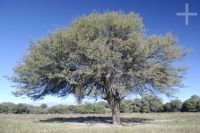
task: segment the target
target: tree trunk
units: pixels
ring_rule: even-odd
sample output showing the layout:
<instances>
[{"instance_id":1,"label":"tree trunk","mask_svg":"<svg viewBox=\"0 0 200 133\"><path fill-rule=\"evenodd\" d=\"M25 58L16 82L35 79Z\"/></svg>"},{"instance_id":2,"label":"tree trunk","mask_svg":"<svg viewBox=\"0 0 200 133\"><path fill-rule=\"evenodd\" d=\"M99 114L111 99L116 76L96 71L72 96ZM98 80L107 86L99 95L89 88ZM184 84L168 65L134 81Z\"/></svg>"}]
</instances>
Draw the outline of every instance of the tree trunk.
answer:
<instances>
[{"instance_id":1,"label":"tree trunk","mask_svg":"<svg viewBox=\"0 0 200 133\"><path fill-rule=\"evenodd\" d=\"M112 112L113 124L115 125L119 125L120 123L120 103L119 92L118 94L117 89L114 95L113 92L110 96L110 104Z\"/></svg>"},{"instance_id":2,"label":"tree trunk","mask_svg":"<svg viewBox=\"0 0 200 133\"><path fill-rule=\"evenodd\" d=\"M119 125L120 123L120 97L117 89L112 88L111 85L113 75L112 72L109 71L109 68L108 71L104 79L104 83L107 89L107 98L106 98L108 101L111 107L112 112L113 124L115 125Z\"/></svg>"}]
</instances>

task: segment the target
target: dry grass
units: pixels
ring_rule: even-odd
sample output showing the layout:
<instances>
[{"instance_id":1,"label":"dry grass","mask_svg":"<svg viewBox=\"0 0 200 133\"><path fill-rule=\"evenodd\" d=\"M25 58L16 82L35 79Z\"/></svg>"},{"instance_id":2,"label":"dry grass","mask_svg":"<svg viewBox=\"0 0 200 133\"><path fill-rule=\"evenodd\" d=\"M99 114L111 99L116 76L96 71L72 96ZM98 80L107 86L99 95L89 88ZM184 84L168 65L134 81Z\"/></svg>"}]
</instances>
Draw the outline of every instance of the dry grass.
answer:
<instances>
[{"instance_id":1,"label":"dry grass","mask_svg":"<svg viewBox=\"0 0 200 133\"><path fill-rule=\"evenodd\" d=\"M0 114L0 133L105 133L103 132L112 133L200 133L200 113L152 113L140 114L135 113L131 114L122 114L122 126L113 126L110 122L111 120L110 115L56 115L58 114L52 115L24 115L4 114Z\"/></svg>"}]
</instances>

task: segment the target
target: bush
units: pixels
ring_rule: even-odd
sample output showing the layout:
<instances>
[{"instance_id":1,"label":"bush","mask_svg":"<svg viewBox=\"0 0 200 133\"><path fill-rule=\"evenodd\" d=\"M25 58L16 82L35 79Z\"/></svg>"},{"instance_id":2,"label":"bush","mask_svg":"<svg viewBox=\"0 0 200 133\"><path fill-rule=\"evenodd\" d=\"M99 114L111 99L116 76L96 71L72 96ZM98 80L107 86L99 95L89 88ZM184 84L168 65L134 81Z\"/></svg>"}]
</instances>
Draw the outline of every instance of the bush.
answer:
<instances>
[{"instance_id":1,"label":"bush","mask_svg":"<svg viewBox=\"0 0 200 133\"><path fill-rule=\"evenodd\" d=\"M198 112L200 109L200 97L195 95L192 95L194 96L190 96L192 97L190 98L183 103L181 111L184 112Z\"/></svg>"},{"instance_id":2,"label":"bush","mask_svg":"<svg viewBox=\"0 0 200 133\"><path fill-rule=\"evenodd\" d=\"M120 112L123 113L131 113L132 111L132 101L128 100L123 100L120 105Z\"/></svg>"},{"instance_id":3,"label":"bush","mask_svg":"<svg viewBox=\"0 0 200 133\"><path fill-rule=\"evenodd\" d=\"M33 114L48 114L48 109L35 106L31 106L33 107L29 107L30 112L28 113Z\"/></svg>"},{"instance_id":4,"label":"bush","mask_svg":"<svg viewBox=\"0 0 200 133\"><path fill-rule=\"evenodd\" d=\"M9 111L8 107L1 104L0 105L0 113L8 113L8 109Z\"/></svg>"},{"instance_id":5,"label":"bush","mask_svg":"<svg viewBox=\"0 0 200 133\"><path fill-rule=\"evenodd\" d=\"M72 105L68 105L70 106L67 106L67 113L71 113L69 114L73 113L71 114L76 113L77 113L77 106Z\"/></svg>"},{"instance_id":6,"label":"bush","mask_svg":"<svg viewBox=\"0 0 200 133\"><path fill-rule=\"evenodd\" d=\"M131 107L132 112L140 112L142 105L141 100L137 98L138 99L133 100Z\"/></svg>"},{"instance_id":7,"label":"bush","mask_svg":"<svg viewBox=\"0 0 200 133\"><path fill-rule=\"evenodd\" d=\"M182 102L180 100L176 99L177 100L172 100L170 103L171 107L171 111L169 112L177 112L181 111L182 106Z\"/></svg>"},{"instance_id":8,"label":"bush","mask_svg":"<svg viewBox=\"0 0 200 133\"><path fill-rule=\"evenodd\" d=\"M161 112L162 108L162 102L160 98L153 96L148 95L146 96L145 97L141 99L141 105L140 112L144 113L155 112Z\"/></svg>"},{"instance_id":9,"label":"bush","mask_svg":"<svg viewBox=\"0 0 200 133\"><path fill-rule=\"evenodd\" d=\"M47 108L48 107L47 104L41 104L40 107L43 108Z\"/></svg>"},{"instance_id":10,"label":"bush","mask_svg":"<svg viewBox=\"0 0 200 133\"><path fill-rule=\"evenodd\" d=\"M50 113L54 113L63 114L67 113L67 106L65 105L58 105L54 106L48 109L49 114Z\"/></svg>"},{"instance_id":11,"label":"bush","mask_svg":"<svg viewBox=\"0 0 200 133\"><path fill-rule=\"evenodd\" d=\"M175 100L171 100L171 101L166 103L166 104L163 105L163 112L180 112L182 107L182 102L180 100L176 99Z\"/></svg>"},{"instance_id":12,"label":"bush","mask_svg":"<svg viewBox=\"0 0 200 133\"><path fill-rule=\"evenodd\" d=\"M13 103L9 102L5 102L1 104L8 109L7 112L8 113L13 113L13 112L17 105Z\"/></svg>"},{"instance_id":13,"label":"bush","mask_svg":"<svg viewBox=\"0 0 200 133\"><path fill-rule=\"evenodd\" d=\"M28 107L26 106L28 105L22 104L17 104L19 105L15 106L15 110L14 108L13 113L18 114L29 114L30 111Z\"/></svg>"},{"instance_id":14,"label":"bush","mask_svg":"<svg viewBox=\"0 0 200 133\"><path fill-rule=\"evenodd\" d=\"M140 112L143 113L149 113L150 111L150 107L149 102L144 99L142 99L141 104L142 102L141 106L142 105L140 109Z\"/></svg>"},{"instance_id":15,"label":"bush","mask_svg":"<svg viewBox=\"0 0 200 133\"><path fill-rule=\"evenodd\" d=\"M92 113L99 114L105 114L105 106L101 104L95 104L94 112Z\"/></svg>"},{"instance_id":16,"label":"bush","mask_svg":"<svg viewBox=\"0 0 200 133\"><path fill-rule=\"evenodd\" d=\"M198 100L196 104L197 113L198 112L200 112L200 100Z\"/></svg>"},{"instance_id":17,"label":"bush","mask_svg":"<svg viewBox=\"0 0 200 133\"><path fill-rule=\"evenodd\" d=\"M163 105L163 112L171 112L171 105L168 101L167 103Z\"/></svg>"},{"instance_id":18,"label":"bush","mask_svg":"<svg viewBox=\"0 0 200 133\"><path fill-rule=\"evenodd\" d=\"M77 106L77 113L84 114L91 114L95 112L95 108L94 105L90 104L84 104L86 105L81 105Z\"/></svg>"},{"instance_id":19,"label":"bush","mask_svg":"<svg viewBox=\"0 0 200 133\"><path fill-rule=\"evenodd\" d=\"M139 112L143 113L156 112L162 112L160 111L167 112L176 112L180 111L185 112L200 112L200 97L195 95L194 95L182 103L179 99L171 100L171 101L164 104L162 104L162 101L157 97L150 96L146 96L140 99L137 98L133 100L123 100L121 103L120 108L120 112L124 113ZM74 114L78 113L83 114L98 114L111 113L111 109L109 104L106 102L102 101L94 104L88 103L80 105L57 105L49 108L48 109L47 104L42 104L39 106L35 106L24 104L19 104L17 105L13 103L7 102L1 103L0 106L0 113L9 113L22 114L26 113L39 114L56 113L63 114Z\"/></svg>"}]
</instances>

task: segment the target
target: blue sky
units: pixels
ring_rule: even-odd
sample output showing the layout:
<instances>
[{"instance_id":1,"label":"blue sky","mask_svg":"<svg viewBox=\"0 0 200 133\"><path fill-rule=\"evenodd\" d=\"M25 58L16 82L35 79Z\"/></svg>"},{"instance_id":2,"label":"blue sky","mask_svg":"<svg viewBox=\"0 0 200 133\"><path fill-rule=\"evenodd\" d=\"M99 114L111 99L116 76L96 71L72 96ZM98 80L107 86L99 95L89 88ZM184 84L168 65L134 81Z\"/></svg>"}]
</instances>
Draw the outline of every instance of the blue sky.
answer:
<instances>
[{"instance_id":1,"label":"blue sky","mask_svg":"<svg viewBox=\"0 0 200 133\"><path fill-rule=\"evenodd\" d=\"M2 77L5 75L12 75L12 68L18 64L21 60L23 55L26 54L30 40L36 40L46 36L51 32L56 30L56 28L69 26L73 20L80 16L89 14L93 11L97 11L101 12L106 11L114 11L135 12L140 14L143 19L146 31L148 35L155 34L164 34L171 31L177 38L179 43L185 46L193 49L193 52L184 59L183 59L178 63L190 66L184 78L183 82L187 88L181 88L179 93L176 95L182 100L184 100L195 94L200 96L200 60L199 62L200 54L200 0L84 0L86 1L80 0L0 0L0 102L5 102L7 101L17 103L24 102L22 103L36 104L45 102L51 104L59 103L68 104L73 104L75 99L71 96L64 99L51 97L47 97L41 101L32 101L28 98L25 97L19 98L14 97L11 93L16 88L10 87L14 84ZM189 3L189 12L194 12L198 13L198 16L189 17L189 25L185 26L185 18L181 16L176 16L176 12L185 12L185 3Z\"/></svg>"}]
</instances>

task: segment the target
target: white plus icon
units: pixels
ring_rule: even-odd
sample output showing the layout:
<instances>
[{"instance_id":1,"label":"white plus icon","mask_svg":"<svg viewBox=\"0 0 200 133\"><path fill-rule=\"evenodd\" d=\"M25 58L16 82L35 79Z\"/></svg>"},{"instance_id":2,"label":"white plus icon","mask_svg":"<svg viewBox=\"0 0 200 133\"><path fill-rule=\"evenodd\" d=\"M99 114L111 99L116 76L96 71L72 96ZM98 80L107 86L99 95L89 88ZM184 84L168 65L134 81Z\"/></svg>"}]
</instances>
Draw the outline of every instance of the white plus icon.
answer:
<instances>
[{"instance_id":1,"label":"white plus icon","mask_svg":"<svg viewBox=\"0 0 200 133\"><path fill-rule=\"evenodd\" d=\"M197 16L197 13L190 13L189 10L187 2L185 5L185 11L186 9L185 13L178 13L175 15L180 16L185 16L185 25L188 25L189 23L189 16Z\"/></svg>"}]
</instances>

